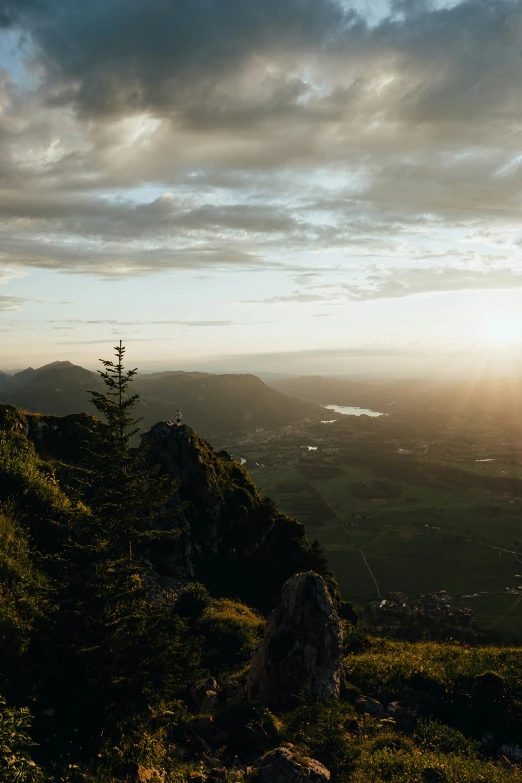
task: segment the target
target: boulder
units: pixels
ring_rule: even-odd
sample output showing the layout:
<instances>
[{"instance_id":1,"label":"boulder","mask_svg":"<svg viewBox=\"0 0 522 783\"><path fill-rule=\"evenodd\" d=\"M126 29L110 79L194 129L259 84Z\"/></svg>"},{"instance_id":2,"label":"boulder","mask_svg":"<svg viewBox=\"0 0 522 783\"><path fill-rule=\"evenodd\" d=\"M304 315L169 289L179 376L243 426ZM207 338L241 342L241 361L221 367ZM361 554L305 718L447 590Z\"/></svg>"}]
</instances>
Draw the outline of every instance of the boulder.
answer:
<instances>
[{"instance_id":1,"label":"boulder","mask_svg":"<svg viewBox=\"0 0 522 783\"><path fill-rule=\"evenodd\" d=\"M263 756L255 763L254 768L258 773L263 783L325 783L330 780L330 772L317 760L304 756L298 752L294 745L289 744L271 751Z\"/></svg>"},{"instance_id":2,"label":"boulder","mask_svg":"<svg viewBox=\"0 0 522 783\"><path fill-rule=\"evenodd\" d=\"M292 707L299 693L306 691L320 698L339 698L344 678L342 663L342 625L324 579L314 572L303 572L292 577L283 585L281 605L272 612L266 623L264 637L255 654L247 677L246 692L249 699L271 707Z\"/></svg>"},{"instance_id":3,"label":"boulder","mask_svg":"<svg viewBox=\"0 0 522 783\"><path fill-rule=\"evenodd\" d=\"M199 712L203 714L210 714L217 708L218 696L218 688L216 680L212 677L210 677L203 682L191 687L191 694L194 704Z\"/></svg>"},{"instance_id":4,"label":"boulder","mask_svg":"<svg viewBox=\"0 0 522 783\"><path fill-rule=\"evenodd\" d=\"M355 710L360 714L367 714L374 718L381 719L385 717L386 711L383 705L378 701L368 697L362 696L355 701Z\"/></svg>"},{"instance_id":5,"label":"boulder","mask_svg":"<svg viewBox=\"0 0 522 783\"><path fill-rule=\"evenodd\" d=\"M200 707L200 712L205 715L208 715L212 713L217 709L219 697L217 691L207 690L205 694Z\"/></svg>"}]
</instances>

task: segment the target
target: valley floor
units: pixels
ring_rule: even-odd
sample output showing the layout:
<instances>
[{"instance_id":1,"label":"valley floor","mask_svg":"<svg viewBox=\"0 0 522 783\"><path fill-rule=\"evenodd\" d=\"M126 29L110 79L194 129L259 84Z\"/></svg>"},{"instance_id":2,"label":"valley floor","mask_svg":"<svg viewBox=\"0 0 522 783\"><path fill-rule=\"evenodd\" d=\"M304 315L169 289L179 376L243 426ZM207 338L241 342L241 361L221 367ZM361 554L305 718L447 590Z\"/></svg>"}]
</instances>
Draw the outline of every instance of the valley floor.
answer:
<instances>
[{"instance_id":1,"label":"valley floor","mask_svg":"<svg viewBox=\"0 0 522 783\"><path fill-rule=\"evenodd\" d=\"M522 570L519 540L522 517L522 452L505 434L492 427L474 428L463 424L412 433L408 423L349 416L329 423L306 422L272 431L257 431L255 436L227 444L232 453L239 455L261 492L273 498L280 509L304 523L309 537L319 540L345 597L360 607L391 591L401 591L411 595L447 590L455 606L472 608L478 629L493 629L507 639L522 638Z\"/></svg>"}]
</instances>

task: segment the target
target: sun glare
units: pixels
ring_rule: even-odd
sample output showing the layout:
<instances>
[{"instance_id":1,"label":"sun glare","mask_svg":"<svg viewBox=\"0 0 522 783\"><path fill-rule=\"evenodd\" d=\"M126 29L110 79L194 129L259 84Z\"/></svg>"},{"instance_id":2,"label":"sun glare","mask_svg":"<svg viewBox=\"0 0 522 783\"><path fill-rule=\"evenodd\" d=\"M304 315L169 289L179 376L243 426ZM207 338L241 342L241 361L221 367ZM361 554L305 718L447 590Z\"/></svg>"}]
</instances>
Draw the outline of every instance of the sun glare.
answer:
<instances>
[{"instance_id":1,"label":"sun glare","mask_svg":"<svg viewBox=\"0 0 522 783\"><path fill-rule=\"evenodd\" d=\"M510 345L515 343L522 342L522 315L512 312L501 313L493 313L483 322L482 333L483 339L490 343L498 345Z\"/></svg>"}]
</instances>

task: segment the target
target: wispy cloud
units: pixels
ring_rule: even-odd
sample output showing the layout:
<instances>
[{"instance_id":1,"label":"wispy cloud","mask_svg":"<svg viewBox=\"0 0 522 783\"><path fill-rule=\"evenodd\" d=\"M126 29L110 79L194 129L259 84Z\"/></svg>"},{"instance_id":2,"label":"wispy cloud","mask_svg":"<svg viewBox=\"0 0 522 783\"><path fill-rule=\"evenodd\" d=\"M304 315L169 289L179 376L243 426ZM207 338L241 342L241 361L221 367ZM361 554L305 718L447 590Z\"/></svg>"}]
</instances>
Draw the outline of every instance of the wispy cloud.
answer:
<instances>
[{"instance_id":1,"label":"wispy cloud","mask_svg":"<svg viewBox=\"0 0 522 783\"><path fill-rule=\"evenodd\" d=\"M317 302L333 304L341 304L347 302L399 298L429 293L438 293L465 290L507 289L522 288L522 269L517 271L509 268L477 270L435 266L420 268L393 268L364 274L351 282L320 286L316 292L311 293L306 289L297 289L287 295L270 297L257 300L246 300L247 304L307 304Z\"/></svg>"},{"instance_id":2,"label":"wispy cloud","mask_svg":"<svg viewBox=\"0 0 522 783\"><path fill-rule=\"evenodd\" d=\"M18 310L22 305L28 301L20 297L4 295L0 295L0 312L10 312Z\"/></svg>"}]
</instances>

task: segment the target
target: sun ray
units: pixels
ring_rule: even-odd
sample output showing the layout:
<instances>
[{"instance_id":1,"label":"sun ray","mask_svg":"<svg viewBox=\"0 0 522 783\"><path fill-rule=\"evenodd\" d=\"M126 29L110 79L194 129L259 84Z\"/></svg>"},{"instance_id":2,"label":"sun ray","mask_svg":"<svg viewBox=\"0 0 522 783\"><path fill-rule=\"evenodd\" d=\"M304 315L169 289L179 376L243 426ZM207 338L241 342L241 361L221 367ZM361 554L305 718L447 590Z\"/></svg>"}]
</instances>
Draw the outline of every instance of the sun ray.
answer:
<instances>
[{"instance_id":1,"label":"sun ray","mask_svg":"<svg viewBox=\"0 0 522 783\"><path fill-rule=\"evenodd\" d=\"M490 313L484 320L482 324L482 336L485 342L495 345L504 345L508 346L522 341L522 316L515 312L508 311Z\"/></svg>"}]
</instances>

